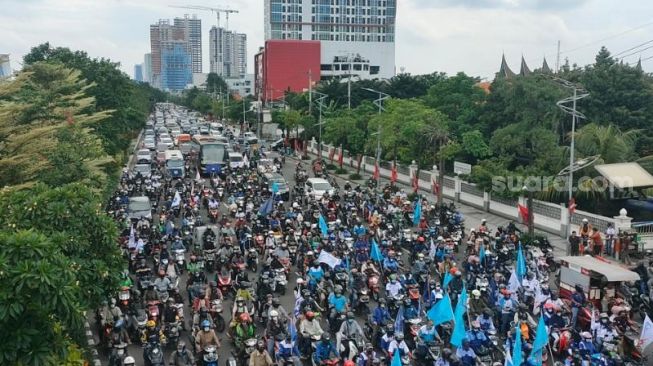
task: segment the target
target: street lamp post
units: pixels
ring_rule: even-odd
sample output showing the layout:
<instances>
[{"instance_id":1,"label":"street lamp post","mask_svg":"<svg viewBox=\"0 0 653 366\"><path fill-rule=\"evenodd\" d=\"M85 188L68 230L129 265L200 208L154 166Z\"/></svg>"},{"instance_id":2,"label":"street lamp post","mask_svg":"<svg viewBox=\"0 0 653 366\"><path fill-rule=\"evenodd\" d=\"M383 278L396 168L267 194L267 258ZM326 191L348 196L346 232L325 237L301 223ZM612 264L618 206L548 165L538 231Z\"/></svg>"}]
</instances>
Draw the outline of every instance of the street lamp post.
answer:
<instances>
[{"instance_id":1,"label":"street lamp post","mask_svg":"<svg viewBox=\"0 0 653 366\"><path fill-rule=\"evenodd\" d=\"M318 104L319 110L318 121L317 125L319 126L318 143L318 159L321 163L322 159L322 125L324 124L322 121L322 113L324 102L323 102L328 96L325 94L319 92L313 91L312 93L319 95L319 98L315 99Z\"/></svg>"},{"instance_id":2,"label":"street lamp post","mask_svg":"<svg viewBox=\"0 0 653 366\"><path fill-rule=\"evenodd\" d=\"M370 92L377 93L379 97L373 103L378 106L378 113L379 115L384 111L383 105L383 101L391 96L387 94L370 88L362 88L362 89ZM376 158L376 169L380 169L380 160L381 150L380 145L381 131L381 127L380 122L377 127L377 131L376 133L377 137ZM375 194L377 190L379 185L379 184L378 179L375 189Z\"/></svg>"},{"instance_id":3,"label":"street lamp post","mask_svg":"<svg viewBox=\"0 0 653 366\"><path fill-rule=\"evenodd\" d=\"M576 123L578 119L586 119L585 115L578 111L577 110L577 101L586 97L589 96L589 93L572 82L557 77L553 80L565 87L573 90L573 96L568 97L557 102L557 106L562 109L566 113L571 114L572 118L569 167L568 178L568 206L573 197L573 172L578 169L575 165L575 135ZM566 236L569 237L571 230L571 213L568 213L567 218ZM571 107L567 104L572 103Z\"/></svg>"}]
</instances>

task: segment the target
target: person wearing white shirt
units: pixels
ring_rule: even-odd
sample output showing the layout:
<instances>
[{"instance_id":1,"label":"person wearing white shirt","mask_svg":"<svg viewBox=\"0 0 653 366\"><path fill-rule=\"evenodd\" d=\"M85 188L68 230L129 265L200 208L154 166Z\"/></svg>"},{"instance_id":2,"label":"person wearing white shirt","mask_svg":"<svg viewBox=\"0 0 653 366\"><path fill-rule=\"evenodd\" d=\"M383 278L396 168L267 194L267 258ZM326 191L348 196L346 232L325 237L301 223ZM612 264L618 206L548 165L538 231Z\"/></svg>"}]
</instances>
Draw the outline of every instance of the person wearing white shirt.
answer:
<instances>
[{"instance_id":1,"label":"person wearing white shirt","mask_svg":"<svg viewBox=\"0 0 653 366\"><path fill-rule=\"evenodd\" d=\"M613 224L609 223L605 233L606 253L609 255L613 255L613 247L614 239L616 235L616 230L613 225Z\"/></svg>"},{"instance_id":2,"label":"person wearing white shirt","mask_svg":"<svg viewBox=\"0 0 653 366\"><path fill-rule=\"evenodd\" d=\"M402 357L410 354L410 351L405 341L404 342L404 337L403 333L399 332L395 334L395 338L390 342L388 349L388 353L392 358L392 355L394 355L395 350L399 349Z\"/></svg>"}]
</instances>

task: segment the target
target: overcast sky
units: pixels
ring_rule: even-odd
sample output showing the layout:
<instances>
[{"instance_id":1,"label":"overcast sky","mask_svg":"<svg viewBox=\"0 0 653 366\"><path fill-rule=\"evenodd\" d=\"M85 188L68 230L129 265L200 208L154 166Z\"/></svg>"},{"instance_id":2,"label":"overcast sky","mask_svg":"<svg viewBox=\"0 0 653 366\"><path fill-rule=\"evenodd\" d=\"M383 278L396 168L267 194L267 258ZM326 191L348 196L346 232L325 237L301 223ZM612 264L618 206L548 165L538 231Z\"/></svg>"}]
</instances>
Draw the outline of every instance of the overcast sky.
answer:
<instances>
[{"instance_id":1,"label":"overcast sky","mask_svg":"<svg viewBox=\"0 0 653 366\"><path fill-rule=\"evenodd\" d=\"M629 52L624 51L653 39L653 0L397 0L396 68L415 74L443 71L449 73L463 71L471 75L491 78L498 69L502 52L506 55L510 67L518 72L521 55L525 57L531 69L539 67L545 54L551 67L555 67L557 40L561 41L562 60L567 57L573 63L583 65L591 62L601 45L607 46L614 55L622 52L626 62L634 64L641 54L642 59L653 56L653 42ZM143 62L143 54L149 52L149 25L161 18L174 18L194 11L167 7L173 5L228 6L241 12L230 17L230 28L248 34L248 67L251 73L254 53L263 42L263 0L0 0L0 53L10 53L13 69L19 69L22 56L33 46L48 41L52 44L86 51L93 57L106 57L121 63L124 71L132 76L134 64ZM216 22L213 13L197 12L202 21L204 70L208 73L208 30ZM645 71L653 71L653 58L643 61Z\"/></svg>"}]
</instances>

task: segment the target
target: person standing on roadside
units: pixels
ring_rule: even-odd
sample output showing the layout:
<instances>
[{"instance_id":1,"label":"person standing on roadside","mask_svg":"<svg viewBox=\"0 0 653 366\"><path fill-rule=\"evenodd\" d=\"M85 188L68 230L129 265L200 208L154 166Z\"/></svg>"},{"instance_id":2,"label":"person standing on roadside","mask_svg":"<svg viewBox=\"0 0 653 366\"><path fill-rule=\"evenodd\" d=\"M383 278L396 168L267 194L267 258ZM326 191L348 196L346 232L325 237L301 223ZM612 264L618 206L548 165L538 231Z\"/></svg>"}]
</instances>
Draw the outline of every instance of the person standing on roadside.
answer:
<instances>
[{"instance_id":1,"label":"person standing on roadside","mask_svg":"<svg viewBox=\"0 0 653 366\"><path fill-rule=\"evenodd\" d=\"M591 240L591 244L593 248L593 252L594 256L600 256L602 253L603 245L603 241L601 237L601 233L599 231L595 226L593 229L592 227L592 233L590 237Z\"/></svg>"},{"instance_id":2,"label":"person standing on roadside","mask_svg":"<svg viewBox=\"0 0 653 366\"><path fill-rule=\"evenodd\" d=\"M569 241L570 255L573 256L577 256L579 255L579 251L580 239L577 234L576 231L572 231L571 235L569 236L568 243Z\"/></svg>"}]
</instances>

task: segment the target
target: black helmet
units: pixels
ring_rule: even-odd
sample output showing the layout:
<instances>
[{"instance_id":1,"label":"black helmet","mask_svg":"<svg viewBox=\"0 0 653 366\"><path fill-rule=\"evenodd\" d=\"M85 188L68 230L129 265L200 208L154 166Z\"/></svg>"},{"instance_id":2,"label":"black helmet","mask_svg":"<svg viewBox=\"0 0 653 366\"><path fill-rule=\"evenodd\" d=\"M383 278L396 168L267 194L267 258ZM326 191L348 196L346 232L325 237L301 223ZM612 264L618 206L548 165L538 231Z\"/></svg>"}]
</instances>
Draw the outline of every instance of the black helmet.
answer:
<instances>
[{"instance_id":1,"label":"black helmet","mask_svg":"<svg viewBox=\"0 0 653 366\"><path fill-rule=\"evenodd\" d=\"M326 342L330 341L331 337L330 336L326 331L324 334L323 332L321 339Z\"/></svg>"},{"instance_id":2,"label":"black helmet","mask_svg":"<svg viewBox=\"0 0 653 366\"><path fill-rule=\"evenodd\" d=\"M280 306L281 304L280 299L278 297L274 297L272 300L272 305L276 307L276 306Z\"/></svg>"}]
</instances>

